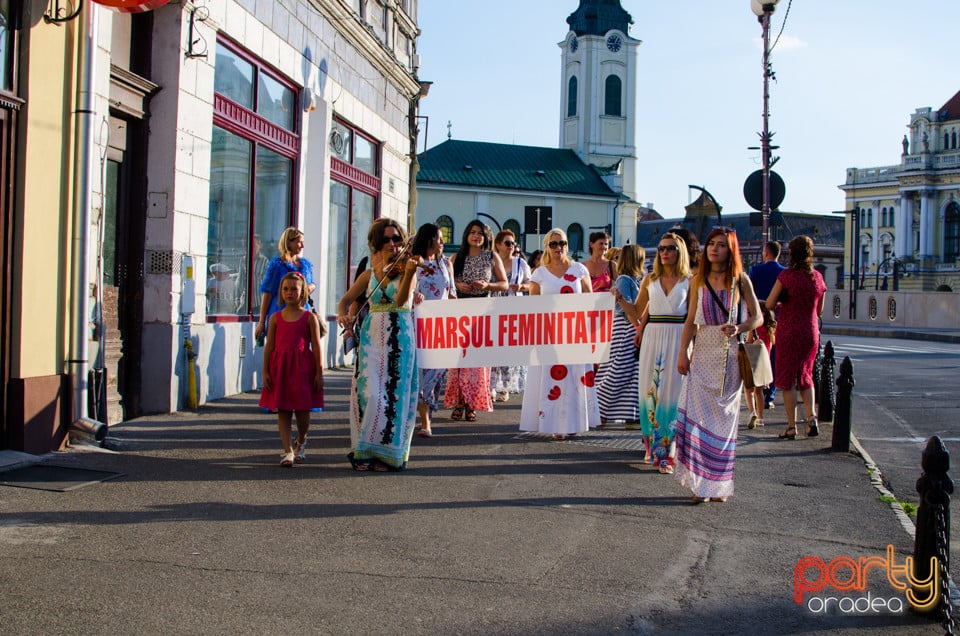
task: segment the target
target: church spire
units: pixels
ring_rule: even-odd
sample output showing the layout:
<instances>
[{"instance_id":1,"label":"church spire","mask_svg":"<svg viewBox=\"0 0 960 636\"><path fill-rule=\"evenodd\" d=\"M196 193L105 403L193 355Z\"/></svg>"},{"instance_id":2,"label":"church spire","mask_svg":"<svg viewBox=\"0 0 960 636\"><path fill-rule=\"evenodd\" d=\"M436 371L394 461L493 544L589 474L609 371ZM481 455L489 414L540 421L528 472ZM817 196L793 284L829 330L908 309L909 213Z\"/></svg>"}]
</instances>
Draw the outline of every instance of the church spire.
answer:
<instances>
[{"instance_id":1,"label":"church spire","mask_svg":"<svg viewBox=\"0 0 960 636\"><path fill-rule=\"evenodd\" d=\"M572 30L577 36L592 35L604 35L609 31L615 29L628 34L629 25L634 23L630 14L622 8L620 0L580 0L580 5L566 20Z\"/></svg>"}]
</instances>

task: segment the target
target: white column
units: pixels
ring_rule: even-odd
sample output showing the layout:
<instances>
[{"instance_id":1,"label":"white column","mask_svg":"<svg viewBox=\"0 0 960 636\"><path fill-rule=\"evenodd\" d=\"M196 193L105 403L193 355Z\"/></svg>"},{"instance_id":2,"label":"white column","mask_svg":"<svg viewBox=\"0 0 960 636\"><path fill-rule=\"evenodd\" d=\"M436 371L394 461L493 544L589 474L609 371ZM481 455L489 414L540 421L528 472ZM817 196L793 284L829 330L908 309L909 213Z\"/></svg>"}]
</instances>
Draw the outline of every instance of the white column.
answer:
<instances>
[{"instance_id":1,"label":"white column","mask_svg":"<svg viewBox=\"0 0 960 636\"><path fill-rule=\"evenodd\" d=\"M921 193L920 245L919 255L921 258L932 255L933 251L933 231L934 225L933 202L931 197L932 191L924 189Z\"/></svg>"},{"instance_id":2,"label":"white column","mask_svg":"<svg viewBox=\"0 0 960 636\"><path fill-rule=\"evenodd\" d=\"M902 193L901 195L899 208L896 215L895 228L895 248L897 257L905 257L912 256L912 248L911 241L913 210L912 205L912 201L906 193Z\"/></svg>"}]
</instances>

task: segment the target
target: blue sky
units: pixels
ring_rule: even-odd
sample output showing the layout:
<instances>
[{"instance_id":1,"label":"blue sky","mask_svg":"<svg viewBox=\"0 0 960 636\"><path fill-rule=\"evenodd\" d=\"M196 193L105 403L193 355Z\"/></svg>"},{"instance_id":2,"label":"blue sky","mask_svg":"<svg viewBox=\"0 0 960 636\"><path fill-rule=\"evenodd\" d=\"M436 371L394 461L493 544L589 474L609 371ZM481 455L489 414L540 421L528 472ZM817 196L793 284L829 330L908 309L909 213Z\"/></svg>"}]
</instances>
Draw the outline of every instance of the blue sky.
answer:
<instances>
[{"instance_id":1,"label":"blue sky","mask_svg":"<svg viewBox=\"0 0 960 636\"><path fill-rule=\"evenodd\" d=\"M772 20L771 41L787 21L771 58L777 81L771 83L770 127L780 160L773 168L787 183L783 210L825 213L845 207L840 185L848 168L898 164L909 117L919 107L939 108L960 89L954 32L960 21L960 2L947 0L780 0ZM750 211L741 193L746 176L760 167L757 134L762 128L761 28L747 0L621 0L634 20L629 35L643 41L638 54L638 190L641 203L651 202L666 217L679 216L696 193L687 184L705 186L729 213ZM560 48L567 31L566 17L578 7L578 0L419 0L421 80L435 82L421 105L421 114L428 117L428 147L446 140L448 120L455 139L551 147L558 146L560 102Z\"/></svg>"}]
</instances>

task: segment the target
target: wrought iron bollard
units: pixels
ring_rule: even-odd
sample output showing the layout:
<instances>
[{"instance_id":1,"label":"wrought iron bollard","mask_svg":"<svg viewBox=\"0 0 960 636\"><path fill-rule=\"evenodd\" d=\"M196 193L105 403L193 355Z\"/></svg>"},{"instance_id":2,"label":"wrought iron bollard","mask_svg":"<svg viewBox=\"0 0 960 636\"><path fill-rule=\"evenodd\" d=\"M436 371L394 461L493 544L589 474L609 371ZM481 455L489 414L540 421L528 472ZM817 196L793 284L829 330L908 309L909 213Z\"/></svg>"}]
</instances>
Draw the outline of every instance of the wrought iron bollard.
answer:
<instances>
[{"instance_id":1,"label":"wrought iron bollard","mask_svg":"<svg viewBox=\"0 0 960 636\"><path fill-rule=\"evenodd\" d=\"M822 376L821 374L822 370L823 350L822 341L818 340L817 349L814 361L812 372L813 388L815 392L819 391ZM820 418L818 412L818 420Z\"/></svg>"},{"instance_id":2,"label":"wrought iron bollard","mask_svg":"<svg viewBox=\"0 0 960 636\"><path fill-rule=\"evenodd\" d=\"M953 480L949 476L949 453L939 436L933 436L928 441L922 455L923 472L916 485L920 498L917 517L913 558L913 576L916 581L927 580L931 574L931 558L936 557L935 566L939 572L938 593L940 602L930 607L931 611L939 607L938 615L948 627L947 633L952 633L953 622L949 600L949 574L950 520L949 507L951 494L954 488Z\"/></svg>"},{"instance_id":3,"label":"wrought iron bollard","mask_svg":"<svg viewBox=\"0 0 960 636\"><path fill-rule=\"evenodd\" d=\"M828 341L824 347L820 370L820 380L817 386L818 419L821 421L832 421L834 417L835 398L833 389L836 366L835 353L833 348L832 341Z\"/></svg>"},{"instance_id":4,"label":"wrought iron bollard","mask_svg":"<svg viewBox=\"0 0 960 636\"><path fill-rule=\"evenodd\" d=\"M848 452L850 448L850 440L852 416L852 393L855 382L853 376L853 365L849 357L845 357L839 366L839 375L836 381L837 388L836 401L836 407L833 420L832 450L838 452Z\"/></svg>"}]
</instances>

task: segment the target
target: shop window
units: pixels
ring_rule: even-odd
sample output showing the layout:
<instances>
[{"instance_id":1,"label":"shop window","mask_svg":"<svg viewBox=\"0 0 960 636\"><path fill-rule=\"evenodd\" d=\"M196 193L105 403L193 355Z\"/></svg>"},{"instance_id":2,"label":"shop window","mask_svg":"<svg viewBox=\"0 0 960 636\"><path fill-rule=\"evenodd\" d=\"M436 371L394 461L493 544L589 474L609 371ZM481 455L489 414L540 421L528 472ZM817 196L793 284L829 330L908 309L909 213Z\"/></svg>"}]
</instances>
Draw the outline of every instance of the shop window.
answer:
<instances>
[{"instance_id":1,"label":"shop window","mask_svg":"<svg viewBox=\"0 0 960 636\"><path fill-rule=\"evenodd\" d=\"M331 312L354 280L363 258L368 255L367 234L372 221L379 216L380 168L380 144L361 130L339 119L333 119L328 145L331 153L331 180L329 222L329 236L337 239L330 241L324 254L327 276L327 296L324 300L326 309Z\"/></svg>"},{"instance_id":2,"label":"shop window","mask_svg":"<svg viewBox=\"0 0 960 636\"><path fill-rule=\"evenodd\" d=\"M222 39L217 42L214 83L214 124L212 132L206 278L207 314L213 321L239 315L249 316L258 311L260 301L259 286L266 261L276 255L279 238L284 228L294 224L294 197L300 141L295 107L298 97L296 85L230 41Z\"/></svg>"}]
</instances>

